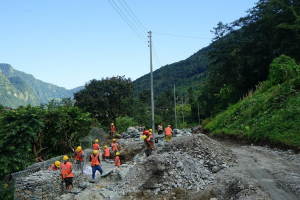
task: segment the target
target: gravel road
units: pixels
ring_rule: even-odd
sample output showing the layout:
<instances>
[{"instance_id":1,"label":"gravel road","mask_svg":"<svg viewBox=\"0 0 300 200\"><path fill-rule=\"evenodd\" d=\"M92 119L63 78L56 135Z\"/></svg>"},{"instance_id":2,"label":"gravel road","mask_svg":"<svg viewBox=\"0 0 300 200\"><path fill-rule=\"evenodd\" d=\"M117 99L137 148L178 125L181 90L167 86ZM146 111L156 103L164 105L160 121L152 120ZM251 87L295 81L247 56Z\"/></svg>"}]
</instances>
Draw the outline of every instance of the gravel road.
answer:
<instances>
[{"instance_id":1,"label":"gravel road","mask_svg":"<svg viewBox=\"0 0 300 200\"><path fill-rule=\"evenodd\" d=\"M237 144L233 142L225 141L218 141L228 148L235 154L237 155L239 160L238 165L234 166L233 169L234 171L243 173L246 178L248 176L250 181L253 181L258 184L264 194L262 197L264 199L283 200L281 199L289 200L300 199L300 157L298 154L294 154L292 150L287 151L283 151L276 149L271 149L267 147L253 146L242 146ZM222 177L222 173L220 173L220 177ZM264 195L267 194L268 196Z\"/></svg>"}]
</instances>

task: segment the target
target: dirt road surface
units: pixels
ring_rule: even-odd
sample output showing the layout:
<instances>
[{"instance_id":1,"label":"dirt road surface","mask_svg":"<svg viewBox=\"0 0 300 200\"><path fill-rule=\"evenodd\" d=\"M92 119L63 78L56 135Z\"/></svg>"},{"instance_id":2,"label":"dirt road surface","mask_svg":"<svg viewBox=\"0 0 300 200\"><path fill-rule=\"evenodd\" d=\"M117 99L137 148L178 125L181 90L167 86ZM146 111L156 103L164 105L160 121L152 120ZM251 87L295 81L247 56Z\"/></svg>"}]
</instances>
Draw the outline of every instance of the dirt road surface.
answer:
<instances>
[{"instance_id":1,"label":"dirt road surface","mask_svg":"<svg viewBox=\"0 0 300 200\"><path fill-rule=\"evenodd\" d=\"M258 184L262 191L266 193L270 197L264 196L263 199L284 200L293 200L300 199L300 157L298 154L294 154L291 150L287 151L283 151L266 147L255 146L251 145L247 146L242 146L233 142L219 140L220 143L232 150L232 152L238 156L239 161L237 165L232 169L240 172L251 179ZM225 174L220 173L220 178Z\"/></svg>"}]
</instances>

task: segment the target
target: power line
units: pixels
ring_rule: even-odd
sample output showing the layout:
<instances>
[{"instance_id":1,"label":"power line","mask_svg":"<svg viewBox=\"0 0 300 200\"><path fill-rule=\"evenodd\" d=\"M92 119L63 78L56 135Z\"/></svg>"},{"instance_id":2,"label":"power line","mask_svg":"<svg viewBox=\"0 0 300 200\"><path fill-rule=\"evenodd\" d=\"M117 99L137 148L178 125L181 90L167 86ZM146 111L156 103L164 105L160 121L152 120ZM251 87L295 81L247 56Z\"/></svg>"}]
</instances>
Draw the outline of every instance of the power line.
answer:
<instances>
[{"instance_id":1,"label":"power line","mask_svg":"<svg viewBox=\"0 0 300 200\"><path fill-rule=\"evenodd\" d=\"M131 22L127 17L122 11L119 7L114 1L115 0L111 0L123 15L131 24L139 33L140 34L143 36L143 34L135 27L133 23L131 23Z\"/></svg>"},{"instance_id":2,"label":"power line","mask_svg":"<svg viewBox=\"0 0 300 200\"><path fill-rule=\"evenodd\" d=\"M155 58L154 56L155 60L155 61L159 68L160 67L162 66L157 52L154 45L153 46L154 52ZM152 43L153 43L153 42L152 41Z\"/></svg>"},{"instance_id":3,"label":"power line","mask_svg":"<svg viewBox=\"0 0 300 200\"><path fill-rule=\"evenodd\" d=\"M140 36L133 28L125 19L121 14L116 8L110 1L110 0L107 1L112 5L112 6L118 13L123 19L130 27L136 34L139 38L140 37L141 40L147 44L149 44L145 40L145 39ZM114 2L113 0L112 1L118 8L127 19L130 23L131 23L128 19L120 9Z\"/></svg>"},{"instance_id":4,"label":"power line","mask_svg":"<svg viewBox=\"0 0 300 200\"><path fill-rule=\"evenodd\" d=\"M191 36L177 35L172 34L162 33L153 32L153 33L163 35L173 36L178 37L184 37L198 39L213 39L211 38L204 38Z\"/></svg>"},{"instance_id":5,"label":"power line","mask_svg":"<svg viewBox=\"0 0 300 200\"><path fill-rule=\"evenodd\" d=\"M143 26L143 25L134 14L124 0L123 1L126 6L137 20L147 33L148 30L144 27L146 26Z\"/></svg>"},{"instance_id":6,"label":"power line","mask_svg":"<svg viewBox=\"0 0 300 200\"><path fill-rule=\"evenodd\" d=\"M143 29L136 21L132 16L127 10L121 2L122 1L118 0L119 2L127 13L131 18L132 20L133 18L133 20L138 26L142 31L143 33L144 30ZM147 31L148 30L144 31L147 32ZM129 8L128 5L127 7ZM125 3L125 2L124 1L124 3Z\"/></svg>"}]
</instances>

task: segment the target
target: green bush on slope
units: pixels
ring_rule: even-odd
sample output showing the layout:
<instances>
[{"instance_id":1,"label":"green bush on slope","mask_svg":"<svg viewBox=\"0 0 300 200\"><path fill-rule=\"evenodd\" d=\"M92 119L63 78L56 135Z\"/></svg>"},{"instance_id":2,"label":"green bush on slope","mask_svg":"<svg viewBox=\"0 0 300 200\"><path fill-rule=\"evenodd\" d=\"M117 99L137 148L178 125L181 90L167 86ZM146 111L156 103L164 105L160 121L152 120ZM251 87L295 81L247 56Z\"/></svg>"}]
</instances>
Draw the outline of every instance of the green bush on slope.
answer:
<instances>
[{"instance_id":1,"label":"green bush on slope","mask_svg":"<svg viewBox=\"0 0 300 200\"><path fill-rule=\"evenodd\" d=\"M300 150L300 130L299 126L300 122L300 75L293 79L288 79L292 77L283 75L285 83L273 86L271 85L278 82L272 82L269 80L259 84L256 91L253 95L251 93L236 104L229 107L226 111L221 113L205 125L205 129L209 129L212 135L217 135L225 134L226 135L245 139L252 142L262 142L284 147L288 147ZM281 73L279 69L273 66L270 70L270 74L277 70L280 74ZM275 59L273 63L283 63L280 61ZM293 68L296 72L299 67L294 65ZM299 74L293 73L294 77Z\"/></svg>"}]
</instances>

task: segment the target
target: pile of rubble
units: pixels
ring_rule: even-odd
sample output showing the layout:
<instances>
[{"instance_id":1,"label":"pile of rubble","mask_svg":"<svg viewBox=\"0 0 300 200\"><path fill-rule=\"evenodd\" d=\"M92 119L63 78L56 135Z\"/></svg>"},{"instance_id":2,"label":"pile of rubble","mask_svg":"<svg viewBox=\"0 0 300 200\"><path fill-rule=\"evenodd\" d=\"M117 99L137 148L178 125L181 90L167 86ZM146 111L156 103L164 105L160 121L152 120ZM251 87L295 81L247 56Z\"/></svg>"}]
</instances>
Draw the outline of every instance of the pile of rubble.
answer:
<instances>
[{"instance_id":1,"label":"pile of rubble","mask_svg":"<svg viewBox=\"0 0 300 200\"><path fill-rule=\"evenodd\" d=\"M147 158L143 155L139 154L132 160L138 162L134 165L130 166L126 176L120 181L109 185L108 188L118 193L123 196L127 193L145 191L154 194L166 194L171 192L176 188L183 188L189 190L200 191L204 189L213 182L214 174L220 170L228 167L234 164L236 157L228 150L223 146L204 135L200 134L182 138L174 138L164 146L158 149L154 154Z\"/></svg>"},{"instance_id":2,"label":"pile of rubble","mask_svg":"<svg viewBox=\"0 0 300 200\"><path fill-rule=\"evenodd\" d=\"M121 134L123 139L133 138L137 141L141 140L140 139L141 132L135 127L129 127L126 132L124 132Z\"/></svg>"}]
</instances>

